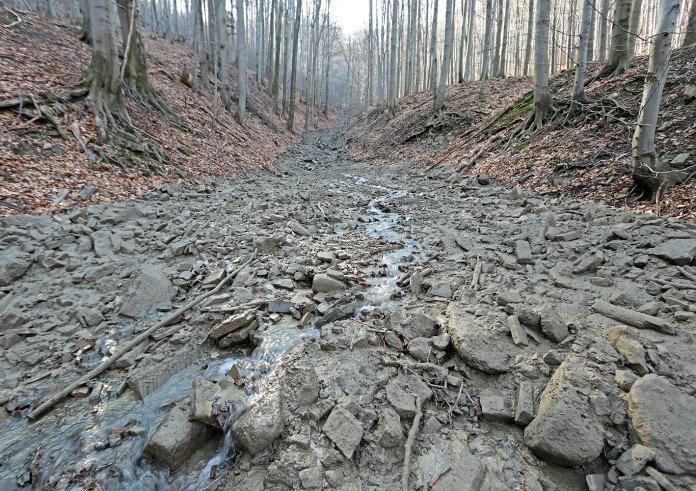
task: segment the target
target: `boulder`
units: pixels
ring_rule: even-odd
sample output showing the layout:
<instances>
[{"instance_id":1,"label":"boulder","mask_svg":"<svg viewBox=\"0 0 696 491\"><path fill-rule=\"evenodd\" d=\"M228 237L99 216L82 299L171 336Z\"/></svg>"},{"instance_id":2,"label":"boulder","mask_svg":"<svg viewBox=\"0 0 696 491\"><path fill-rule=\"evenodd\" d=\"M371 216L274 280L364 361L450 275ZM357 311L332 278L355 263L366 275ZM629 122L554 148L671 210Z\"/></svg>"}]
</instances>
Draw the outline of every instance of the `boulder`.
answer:
<instances>
[{"instance_id":1,"label":"boulder","mask_svg":"<svg viewBox=\"0 0 696 491\"><path fill-rule=\"evenodd\" d=\"M514 418L512 405L507 397L501 392L495 389L486 388L482 390L479 399L484 419L488 421L495 422L509 423L513 421Z\"/></svg>"},{"instance_id":2,"label":"boulder","mask_svg":"<svg viewBox=\"0 0 696 491\"><path fill-rule=\"evenodd\" d=\"M344 290L348 287L344 283L331 277L326 274L318 274L313 277L312 288L313 292L318 293L326 293L336 291Z\"/></svg>"},{"instance_id":3,"label":"boulder","mask_svg":"<svg viewBox=\"0 0 696 491\"><path fill-rule=\"evenodd\" d=\"M152 306L166 302L169 302L174 292L174 290L169 280L160 269L154 266L144 265L141 274L136 277L131 283L128 288L125 300L119 312L123 316L135 318L140 316Z\"/></svg>"},{"instance_id":4,"label":"boulder","mask_svg":"<svg viewBox=\"0 0 696 491\"><path fill-rule=\"evenodd\" d=\"M559 465L570 467L588 464L600 455L604 447L604 426L596 415L587 395L580 394L589 392L590 380L597 378L597 374L578 356L572 355L567 358L555 372L541 396L537 416L526 428L524 434L525 444L540 458Z\"/></svg>"},{"instance_id":5,"label":"boulder","mask_svg":"<svg viewBox=\"0 0 696 491\"><path fill-rule=\"evenodd\" d=\"M549 339L557 343L562 342L569 334L568 325L554 309L550 307L544 307L540 313L541 318L540 320L542 333Z\"/></svg>"},{"instance_id":6,"label":"boulder","mask_svg":"<svg viewBox=\"0 0 696 491\"><path fill-rule=\"evenodd\" d=\"M326 435L338 448L346 458L351 459L355 450L361 441L363 433L363 426L361 422L356 419L350 411L343 406L337 406L332 411L323 427L323 431Z\"/></svg>"},{"instance_id":7,"label":"boulder","mask_svg":"<svg viewBox=\"0 0 696 491\"><path fill-rule=\"evenodd\" d=\"M263 397L257 398L250 406L237 420L231 427L231 432L237 442L253 456L269 446L282 434L284 427L284 418L280 393L276 391L263 393Z\"/></svg>"},{"instance_id":8,"label":"boulder","mask_svg":"<svg viewBox=\"0 0 696 491\"><path fill-rule=\"evenodd\" d=\"M174 470L180 467L196 450L204 445L213 436L214 431L211 427L199 422L190 421L188 403L175 405L168 415L158 427L143 449L142 456L156 461Z\"/></svg>"},{"instance_id":9,"label":"boulder","mask_svg":"<svg viewBox=\"0 0 696 491\"><path fill-rule=\"evenodd\" d=\"M667 473L696 475L696 405L696 398L685 394L663 377L650 373L634 383L628 395L629 416L631 421L630 429L643 445L656 451L655 462L659 470Z\"/></svg>"},{"instance_id":10,"label":"boulder","mask_svg":"<svg viewBox=\"0 0 696 491\"><path fill-rule=\"evenodd\" d=\"M397 447L403 445L403 432L399 415L395 410L386 405L380 417L376 435L381 446L387 448Z\"/></svg>"},{"instance_id":11,"label":"boulder","mask_svg":"<svg viewBox=\"0 0 696 491\"><path fill-rule=\"evenodd\" d=\"M632 477L642 471L646 464L654 459L656 455L655 451L640 444L636 444L628 450L622 454L616 463L616 467L624 476Z\"/></svg>"},{"instance_id":12,"label":"boulder","mask_svg":"<svg viewBox=\"0 0 696 491\"><path fill-rule=\"evenodd\" d=\"M424 383L420 377L413 375L402 375L390 381L386 388L386 392L387 400L401 417L406 418L413 418L415 414L416 406L415 407L416 396L420 396L423 402L424 402L432 397L432 390Z\"/></svg>"},{"instance_id":13,"label":"boulder","mask_svg":"<svg viewBox=\"0 0 696 491\"><path fill-rule=\"evenodd\" d=\"M603 335L624 359L627 365L637 372L640 376L649 373L646 359L645 350L638 337L634 332L623 326L617 326L604 331Z\"/></svg>"},{"instance_id":14,"label":"boulder","mask_svg":"<svg viewBox=\"0 0 696 491\"><path fill-rule=\"evenodd\" d=\"M650 253L667 261L679 265L687 265L691 263L696 256L696 239L671 239L656 247L651 250Z\"/></svg>"},{"instance_id":15,"label":"boulder","mask_svg":"<svg viewBox=\"0 0 696 491\"><path fill-rule=\"evenodd\" d=\"M490 316L478 318L466 311L463 303L454 302L447 308L447 331L451 337L451 341L457 352L467 364L485 373L497 374L509 371L511 363L518 350L508 335L509 329L505 318Z\"/></svg>"},{"instance_id":16,"label":"boulder","mask_svg":"<svg viewBox=\"0 0 696 491\"><path fill-rule=\"evenodd\" d=\"M0 252L0 287L4 287L9 285L14 281L23 276L30 267L32 263L32 259L30 255L22 251L17 247L12 247Z\"/></svg>"}]
</instances>

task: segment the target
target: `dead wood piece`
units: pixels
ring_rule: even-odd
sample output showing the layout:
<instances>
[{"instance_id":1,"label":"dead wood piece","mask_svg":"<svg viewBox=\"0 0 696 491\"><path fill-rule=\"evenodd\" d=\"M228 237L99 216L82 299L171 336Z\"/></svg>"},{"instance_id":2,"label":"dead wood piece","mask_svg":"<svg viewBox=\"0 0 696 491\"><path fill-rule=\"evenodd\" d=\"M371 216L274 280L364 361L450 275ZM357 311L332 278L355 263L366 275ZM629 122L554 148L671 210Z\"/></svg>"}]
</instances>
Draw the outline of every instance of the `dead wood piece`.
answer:
<instances>
[{"instance_id":1,"label":"dead wood piece","mask_svg":"<svg viewBox=\"0 0 696 491\"><path fill-rule=\"evenodd\" d=\"M603 301L599 301L592 305L592 309L597 313L614 320L640 329L648 329L657 331L665 334L676 335L676 327L665 320L660 318L644 314L628 309L610 304Z\"/></svg>"},{"instance_id":2,"label":"dead wood piece","mask_svg":"<svg viewBox=\"0 0 696 491\"><path fill-rule=\"evenodd\" d=\"M482 270L483 263L477 258L477 262L475 266L472 280L470 286L473 290L479 283Z\"/></svg>"},{"instance_id":3,"label":"dead wood piece","mask_svg":"<svg viewBox=\"0 0 696 491\"><path fill-rule=\"evenodd\" d=\"M646 473L656 481L660 487L666 491L677 491L677 488L667 478L667 477L656 469L650 466L645 466Z\"/></svg>"},{"instance_id":4,"label":"dead wood piece","mask_svg":"<svg viewBox=\"0 0 696 491\"><path fill-rule=\"evenodd\" d=\"M47 400L27 415L30 420L34 420L48 411L73 391L77 388L85 384L108 369L114 363L134 348L144 342L159 329L170 324L176 319L194 307L207 298L215 294L231 281L247 266L253 262L256 256L256 250L249 259L232 273L224 279L212 290L197 297L188 303L167 316L155 325L146 330L119 349L110 357L86 374L70 383L56 394Z\"/></svg>"},{"instance_id":5,"label":"dead wood piece","mask_svg":"<svg viewBox=\"0 0 696 491\"><path fill-rule=\"evenodd\" d=\"M403 491L409 491L408 482L409 482L410 466L411 458L415 441L419 428L420 423L422 416L422 400L420 396L415 396L415 402L416 410L414 420L409 433L405 446L404 453L405 455L402 473L402 480L401 482Z\"/></svg>"},{"instance_id":6,"label":"dead wood piece","mask_svg":"<svg viewBox=\"0 0 696 491\"><path fill-rule=\"evenodd\" d=\"M696 290L696 285L692 285L688 284L673 282L668 281L657 278L648 277L647 280L663 285L681 289L691 289Z\"/></svg>"},{"instance_id":7,"label":"dead wood piece","mask_svg":"<svg viewBox=\"0 0 696 491\"><path fill-rule=\"evenodd\" d=\"M451 466L448 466L436 475L434 477L429 483L428 485L428 489L430 489L434 487L447 473L451 471Z\"/></svg>"},{"instance_id":8,"label":"dead wood piece","mask_svg":"<svg viewBox=\"0 0 696 491\"><path fill-rule=\"evenodd\" d=\"M692 274L683 267L679 266L677 268L680 273L686 278L692 281L696 282L696 275Z\"/></svg>"}]
</instances>

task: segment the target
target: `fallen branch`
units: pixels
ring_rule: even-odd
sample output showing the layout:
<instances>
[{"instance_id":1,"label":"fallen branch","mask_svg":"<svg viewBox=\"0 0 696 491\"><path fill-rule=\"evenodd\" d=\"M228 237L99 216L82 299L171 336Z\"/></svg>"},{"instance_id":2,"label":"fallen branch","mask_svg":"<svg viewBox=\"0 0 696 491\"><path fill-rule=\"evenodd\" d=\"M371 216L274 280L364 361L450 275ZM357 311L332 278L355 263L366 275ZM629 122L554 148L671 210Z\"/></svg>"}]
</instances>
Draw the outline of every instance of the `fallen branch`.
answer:
<instances>
[{"instance_id":1,"label":"fallen branch","mask_svg":"<svg viewBox=\"0 0 696 491\"><path fill-rule=\"evenodd\" d=\"M204 294L200 295L182 307L167 316L156 324L140 334L118 350L110 357L86 374L69 384L56 394L43 403L29 414L28 417L31 421L36 419L48 411L71 393L72 391L85 384L108 369L114 363L130 351L135 347L148 340L149 337L160 328L170 324L179 317L194 307L207 298L215 294L231 281L247 266L252 263L256 255L256 250L249 260L248 260L218 284L216 288Z\"/></svg>"},{"instance_id":2,"label":"fallen branch","mask_svg":"<svg viewBox=\"0 0 696 491\"><path fill-rule=\"evenodd\" d=\"M691 289L696 290L696 285L685 284L681 283L673 282L651 277L647 277L646 279L659 284L676 288L685 289Z\"/></svg>"},{"instance_id":3,"label":"fallen branch","mask_svg":"<svg viewBox=\"0 0 696 491\"><path fill-rule=\"evenodd\" d=\"M413 447L419 428L420 422L422 415L422 400L420 396L415 396L416 400L415 403L416 409L413 423L409 432L409 435L406 442L404 451L405 455L402 473L402 480L401 482L403 491L409 491L408 481L409 483L410 464Z\"/></svg>"},{"instance_id":4,"label":"fallen branch","mask_svg":"<svg viewBox=\"0 0 696 491\"><path fill-rule=\"evenodd\" d=\"M651 329L665 334L676 335L676 327L665 320L660 318L644 314L628 309L610 304L603 301L598 301L592 305L592 309L597 313L616 321L641 329Z\"/></svg>"},{"instance_id":5,"label":"fallen branch","mask_svg":"<svg viewBox=\"0 0 696 491\"><path fill-rule=\"evenodd\" d=\"M440 472L430 481L428 485L428 489L432 489L447 473L451 471L451 466L448 466Z\"/></svg>"},{"instance_id":6,"label":"fallen branch","mask_svg":"<svg viewBox=\"0 0 696 491\"><path fill-rule=\"evenodd\" d=\"M16 18L16 20L9 24L5 25L2 26L8 29L20 24L22 21L21 17L14 11L11 9L7 7L5 7L6 10L13 14Z\"/></svg>"},{"instance_id":7,"label":"fallen branch","mask_svg":"<svg viewBox=\"0 0 696 491\"><path fill-rule=\"evenodd\" d=\"M677 268L680 273L686 278L692 281L696 282L696 275L692 274L683 267L679 266Z\"/></svg>"}]
</instances>

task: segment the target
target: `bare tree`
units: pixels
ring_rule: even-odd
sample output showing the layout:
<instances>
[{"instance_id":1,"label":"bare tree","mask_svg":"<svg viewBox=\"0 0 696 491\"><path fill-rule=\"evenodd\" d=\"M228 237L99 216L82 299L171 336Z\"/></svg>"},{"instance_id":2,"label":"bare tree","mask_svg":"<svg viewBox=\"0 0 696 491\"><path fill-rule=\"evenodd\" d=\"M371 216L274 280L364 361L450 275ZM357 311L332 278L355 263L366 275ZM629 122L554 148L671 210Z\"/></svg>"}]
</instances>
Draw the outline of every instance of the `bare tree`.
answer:
<instances>
[{"instance_id":1,"label":"bare tree","mask_svg":"<svg viewBox=\"0 0 696 491\"><path fill-rule=\"evenodd\" d=\"M444 108L444 102L445 88L450 66L450 63L452 56L454 36L453 13L454 5L454 0L447 0L446 7L446 18L445 22L446 26L445 33L445 43L442 64L442 68L440 72L440 79L434 103L434 112L437 114Z\"/></svg>"},{"instance_id":2,"label":"bare tree","mask_svg":"<svg viewBox=\"0 0 696 491\"><path fill-rule=\"evenodd\" d=\"M696 43L696 0L691 0L691 4L689 12L688 21L685 37L682 46L688 46Z\"/></svg>"},{"instance_id":3,"label":"bare tree","mask_svg":"<svg viewBox=\"0 0 696 491\"><path fill-rule=\"evenodd\" d=\"M397 81L397 41L398 33L397 29L398 25L398 0L392 0L393 4L391 26L391 49L389 71L388 94L388 113L390 117L394 117L395 112Z\"/></svg>"},{"instance_id":4,"label":"bare tree","mask_svg":"<svg viewBox=\"0 0 696 491\"><path fill-rule=\"evenodd\" d=\"M508 49L509 28L510 14L510 0L506 0L505 5L504 19L503 34L503 39L502 43L501 52L500 63L497 75L498 78L505 78L506 76L507 55Z\"/></svg>"},{"instance_id":5,"label":"bare tree","mask_svg":"<svg viewBox=\"0 0 696 491\"><path fill-rule=\"evenodd\" d=\"M236 0L237 18L237 46L238 52L237 57L238 81L238 95L237 110L235 116L235 120L240 124L244 123L246 112L246 105L248 85L247 74L247 66L248 62L247 45L245 22L245 7L244 0Z\"/></svg>"},{"instance_id":6,"label":"bare tree","mask_svg":"<svg viewBox=\"0 0 696 491\"><path fill-rule=\"evenodd\" d=\"M479 90L479 96L483 98L484 87L485 89L485 83L489 76L490 54L492 43L493 8L493 0L486 0L485 27L483 50L483 56Z\"/></svg>"},{"instance_id":7,"label":"bare tree","mask_svg":"<svg viewBox=\"0 0 696 491\"><path fill-rule=\"evenodd\" d=\"M437 36L438 14L438 8L439 0L434 0L433 10L433 19L431 32L430 53L430 63L431 65L429 83L429 87L435 95L437 84Z\"/></svg>"},{"instance_id":8,"label":"bare tree","mask_svg":"<svg viewBox=\"0 0 696 491\"><path fill-rule=\"evenodd\" d=\"M629 24L628 43L627 49L628 55L631 59L636 53L636 43L640 29L641 13L643 0L633 0L632 4Z\"/></svg>"},{"instance_id":9,"label":"bare tree","mask_svg":"<svg viewBox=\"0 0 696 491\"><path fill-rule=\"evenodd\" d=\"M574 112L578 103L582 103L586 102L585 89L585 76L588 53L588 48L591 25L593 6L594 0L584 0L583 5L581 27L574 84L571 107L569 113L571 116Z\"/></svg>"},{"instance_id":10,"label":"bare tree","mask_svg":"<svg viewBox=\"0 0 696 491\"><path fill-rule=\"evenodd\" d=\"M607 58L607 53L609 30L608 28L609 24L610 0L602 0L599 15L600 15L599 24L599 51L598 55L599 59L603 60Z\"/></svg>"},{"instance_id":11,"label":"bare tree","mask_svg":"<svg viewBox=\"0 0 696 491\"><path fill-rule=\"evenodd\" d=\"M628 50L628 35L631 4L631 0L616 0L614 15L614 21L612 27L612 37L607 64L598 76L600 78L608 76L615 76L620 74L630 67L632 56Z\"/></svg>"},{"instance_id":12,"label":"bare tree","mask_svg":"<svg viewBox=\"0 0 696 491\"><path fill-rule=\"evenodd\" d=\"M302 0L297 0L296 13L293 37L292 57L290 83L288 116L287 123L287 129L292 132L293 131L295 107L296 94L297 62L299 42L299 36L301 24L302 4Z\"/></svg>"},{"instance_id":13,"label":"bare tree","mask_svg":"<svg viewBox=\"0 0 696 491\"><path fill-rule=\"evenodd\" d=\"M640 112L632 143L633 171L633 178L638 185L645 193L655 197L659 200L662 193L685 176L662 163L657 155L655 144L655 137L662 95L668 75L671 55L671 45L679 8L680 0L661 0L660 17L658 31L653 37Z\"/></svg>"},{"instance_id":14,"label":"bare tree","mask_svg":"<svg viewBox=\"0 0 696 491\"><path fill-rule=\"evenodd\" d=\"M525 58L523 70L523 75L526 76L529 74L529 68L531 61L532 44L533 36L534 28L533 30L534 14L534 0L529 0L528 20L527 29L527 34L525 54Z\"/></svg>"}]
</instances>

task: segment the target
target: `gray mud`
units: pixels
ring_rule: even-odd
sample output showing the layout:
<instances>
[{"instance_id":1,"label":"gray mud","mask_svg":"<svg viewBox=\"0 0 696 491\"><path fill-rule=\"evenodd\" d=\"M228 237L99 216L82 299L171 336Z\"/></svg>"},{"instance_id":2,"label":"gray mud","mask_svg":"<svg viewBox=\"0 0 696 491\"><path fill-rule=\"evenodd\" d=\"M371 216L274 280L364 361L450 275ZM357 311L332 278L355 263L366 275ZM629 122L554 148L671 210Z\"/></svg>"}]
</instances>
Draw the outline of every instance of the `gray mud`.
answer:
<instances>
[{"instance_id":1,"label":"gray mud","mask_svg":"<svg viewBox=\"0 0 696 491\"><path fill-rule=\"evenodd\" d=\"M344 156L346 143L338 130L309 133L272 167L229 178L159 188L135 201L77 208L55 217L10 216L0 224L0 421L0 489L80 490L85 489L278 489L401 490L406 449L411 450L408 490L623 490L696 489L696 225L494 186L483 176L469 178L447 169L428 170L416 165L352 161ZM88 386L80 389L34 423L26 415L53 393L106 358L140 332L215 285L255 253L255 259L224 289L153 335ZM413 447L406 445L415 420Z\"/></svg>"}]
</instances>

